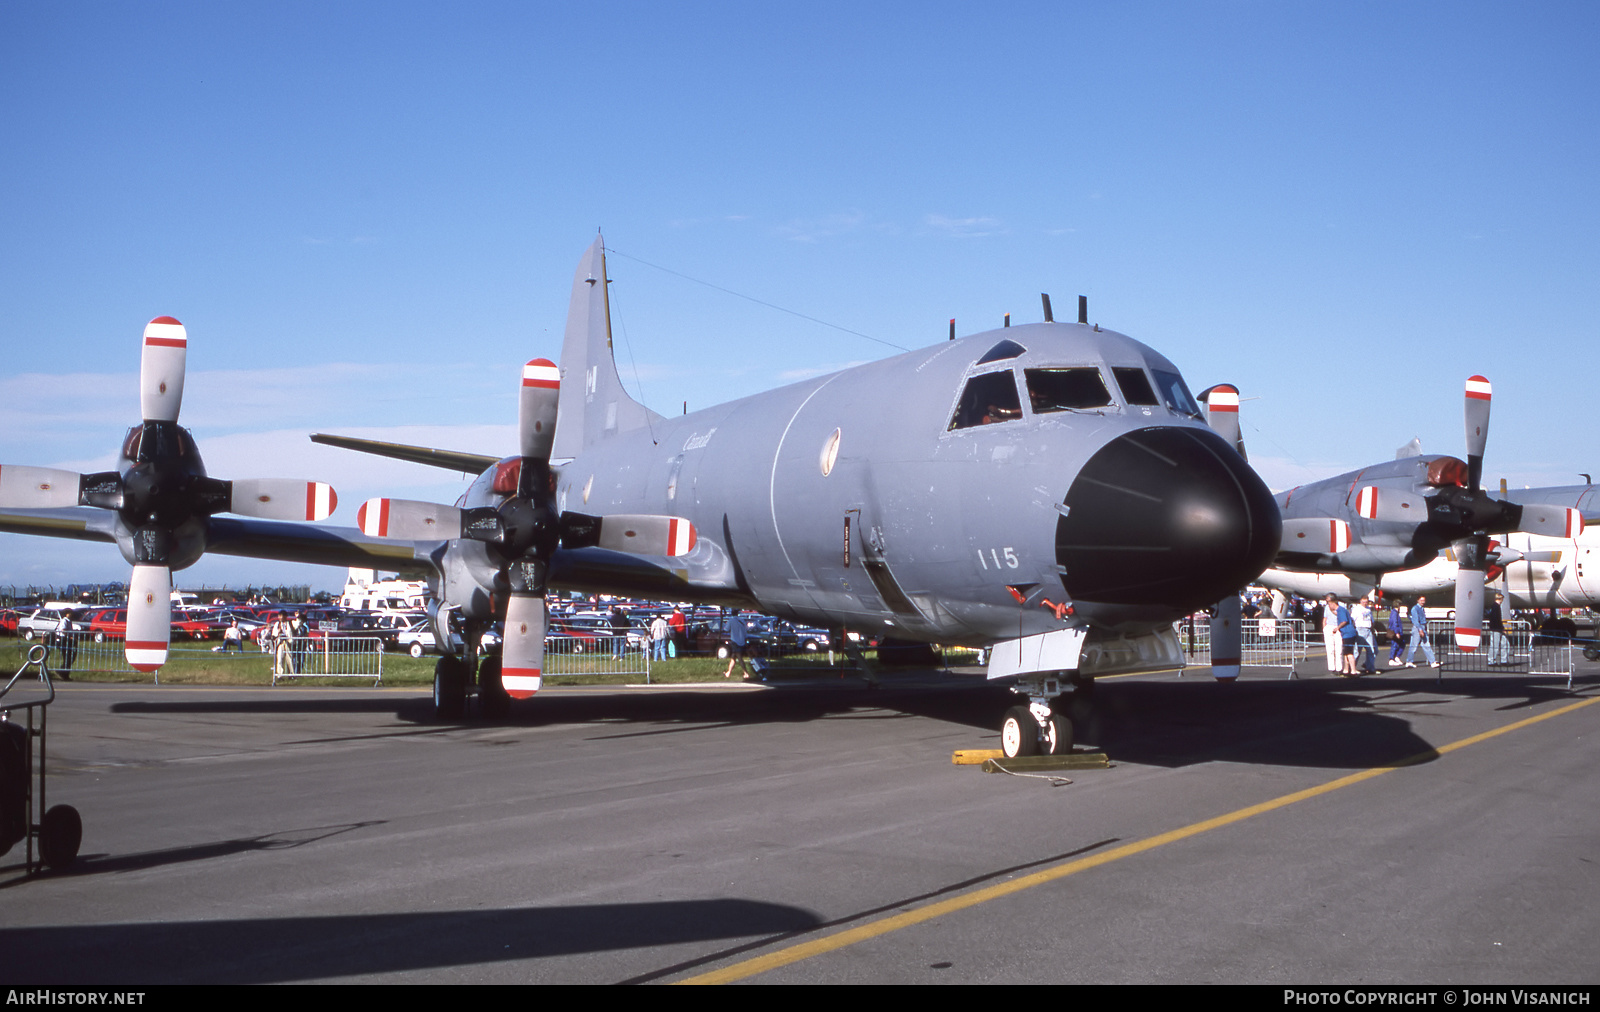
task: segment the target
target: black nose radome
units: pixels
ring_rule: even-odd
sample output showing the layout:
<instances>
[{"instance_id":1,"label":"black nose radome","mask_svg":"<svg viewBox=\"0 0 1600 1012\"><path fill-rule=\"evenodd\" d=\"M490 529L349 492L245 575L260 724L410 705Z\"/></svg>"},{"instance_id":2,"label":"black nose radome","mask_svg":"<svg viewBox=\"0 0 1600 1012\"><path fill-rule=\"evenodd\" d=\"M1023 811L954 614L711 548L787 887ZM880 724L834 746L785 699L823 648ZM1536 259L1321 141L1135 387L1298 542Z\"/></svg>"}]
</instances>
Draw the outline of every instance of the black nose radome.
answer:
<instances>
[{"instance_id":1,"label":"black nose radome","mask_svg":"<svg viewBox=\"0 0 1600 1012\"><path fill-rule=\"evenodd\" d=\"M1272 561L1281 539L1281 515L1268 489L1234 449L1209 429L1154 427L1119 436L1095 453L1081 470L1066 497L1067 513L1057 523L1056 550L1066 589L1075 601L1131 605L1168 605L1180 613L1212 604L1256 578Z\"/></svg>"}]
</instances>

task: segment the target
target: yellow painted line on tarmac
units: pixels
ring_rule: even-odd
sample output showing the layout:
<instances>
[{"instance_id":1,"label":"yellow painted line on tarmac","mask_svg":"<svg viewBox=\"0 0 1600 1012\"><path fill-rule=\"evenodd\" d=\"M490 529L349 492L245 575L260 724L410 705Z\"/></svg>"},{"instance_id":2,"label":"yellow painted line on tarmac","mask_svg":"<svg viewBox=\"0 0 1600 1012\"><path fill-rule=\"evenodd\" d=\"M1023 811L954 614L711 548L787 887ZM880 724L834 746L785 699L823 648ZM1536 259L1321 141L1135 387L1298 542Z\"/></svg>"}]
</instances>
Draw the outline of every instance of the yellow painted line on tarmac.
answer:
<instances>
[{"instance_id":1,"label":"yellow painted line on tarmac","mask_svg":"<svg viewBox=\"0 0 1600 1012\"><path fill-rule=\"evenodd\" d=\"M1000 884L890 916L676 982L682 984L717 984L734 982L868 940L1099 867L1378 777L1392 770L1414 765L1600 702L1600 695L1414 755L1387 766L1372 768L1322 784L1090 856L1080 858Z\"/></svg>"}]
</instances>

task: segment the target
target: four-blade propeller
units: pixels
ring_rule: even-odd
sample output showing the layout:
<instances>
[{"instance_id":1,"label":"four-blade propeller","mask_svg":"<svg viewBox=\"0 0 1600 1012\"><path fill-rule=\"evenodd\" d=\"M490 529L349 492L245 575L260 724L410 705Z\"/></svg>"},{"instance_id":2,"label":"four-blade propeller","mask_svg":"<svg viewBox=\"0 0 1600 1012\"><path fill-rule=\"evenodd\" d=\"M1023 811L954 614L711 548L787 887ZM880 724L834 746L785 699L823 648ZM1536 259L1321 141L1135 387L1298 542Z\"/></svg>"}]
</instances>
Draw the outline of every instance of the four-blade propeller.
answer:
<instances>
[{"instance_id":1,"label":"four-blade propeller","mask_svg":"<svg viewBox=\"0 0 1600 1012\"><path fill-rule=\"evenodd\" d=\"M1474 652L1480 643L1486 579L1491 565L1506 563L1507 550L1492 554L1490 535L1518 532L1566 538L1576 537L1583 527L1583 516L1578 510L1546 505L1522 505L1489 497L1481 488L1482 467L1489 426L1492 386L1484 376L1471 376L1465 386L1466 464L1452 458L1439 458L1430 465L1428 483L1437 490L1431 495L1413 494L1375 486L1362 487L1357 494L1357 511L1363 518L1414 525L1414 539L1433 544L1450 543L1457 562L1454 633L1459 650Z\"/></svg>"},{"instance_id":2,"label":"four-blade propeller","mask_svg":"<svg viewBox=\"0 0 1600 1012\"><path fill-rule=\"evenodd\" d=\"M545 601L550 561L556 548L600 547L640 555L679 556L690 553L696 542L695 527L685 518L656 515L618 515L598 517L555 508L554 477L549 461L554 435L560 384L557 365L537 358L524 366L519 404L519 456L500 461L493 480L493 491L504 498L498 505L463 508L406 500L382 498L369 499L358 511L358 526L369 536L416 540L470 540L488 544L508 585L500 676L504 690L517 699L531 696L541 685L547 619Z\"/></svg>"},{"instance_id":3,"label":"four-blade propeller","mask_svg":"<svg viewBox=\"0 0 1600 1012\"><path fill-rule=\"evenodd\" d=\"M191 563L205 550L205 517L224 512L271 520L317 521L328 517L336 507L338 497L328 484L292 479L218 480L207 476L191 435L177 424L184 386L187 345L186 329L173 317L159 317L149 322L143 334L140 379L141 424L131 428L124 442L118 470L85 475L57 469L0 465L0 508L35 509L87 506L116 511L119 519L118 543L132 563L125 649L129 664L140 671L153 671L165 663L171 636L171 571Z\"/></svg>"}]
</instances>

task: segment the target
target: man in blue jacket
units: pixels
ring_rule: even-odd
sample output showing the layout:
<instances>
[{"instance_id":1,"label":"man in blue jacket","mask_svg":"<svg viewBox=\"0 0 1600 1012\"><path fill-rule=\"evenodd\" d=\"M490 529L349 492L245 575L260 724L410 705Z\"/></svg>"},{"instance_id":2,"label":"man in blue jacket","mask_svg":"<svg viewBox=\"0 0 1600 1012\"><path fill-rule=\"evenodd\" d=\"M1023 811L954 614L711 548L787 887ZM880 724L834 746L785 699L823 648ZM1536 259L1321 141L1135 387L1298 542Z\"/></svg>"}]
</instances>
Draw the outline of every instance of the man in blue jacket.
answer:
<instances>
[{"instance_id":1,"label":"man in blue jacket","mask_svg":"<svg viewBox=\"0 0 1600 1012\"><path fill-rule=\"evenodd\" d=\"M1425 611L1426 596L1419 596L1410 613L1411 627L1410 643L1406 656L1406 668L1415 668L1414 658L1419 645L1430 667L1440 667L1428 641L1427 630L1427 619Z\"/></svg>"}]
</instances>

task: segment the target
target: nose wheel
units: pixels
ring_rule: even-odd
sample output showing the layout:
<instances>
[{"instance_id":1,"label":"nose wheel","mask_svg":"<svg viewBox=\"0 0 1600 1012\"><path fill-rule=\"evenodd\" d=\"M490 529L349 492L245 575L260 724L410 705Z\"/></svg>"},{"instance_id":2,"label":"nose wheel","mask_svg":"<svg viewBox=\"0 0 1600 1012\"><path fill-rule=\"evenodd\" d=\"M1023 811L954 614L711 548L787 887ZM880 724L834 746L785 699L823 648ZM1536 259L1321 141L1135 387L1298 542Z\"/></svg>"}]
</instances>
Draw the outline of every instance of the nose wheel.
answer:
<instances>
[{"instance_id":1,"label":"nose wheel","mask_svg":"<svg viewBox=\"0 0 1600 1012\"><path fill-rule=\"evenodd\" d=\"M1007 710L1001 728L1002 750L1007 759L1037 755L1063 755L1071 752L1073 745L1073 725L1069 716L1058 707L1071 697L1062 697L1060 680L1053 676L1024 679L1013 690L1028 697L1029 704L1014 706Z\"/></svg>"}]
</instances>

